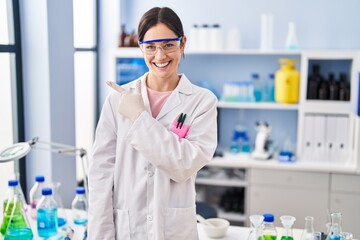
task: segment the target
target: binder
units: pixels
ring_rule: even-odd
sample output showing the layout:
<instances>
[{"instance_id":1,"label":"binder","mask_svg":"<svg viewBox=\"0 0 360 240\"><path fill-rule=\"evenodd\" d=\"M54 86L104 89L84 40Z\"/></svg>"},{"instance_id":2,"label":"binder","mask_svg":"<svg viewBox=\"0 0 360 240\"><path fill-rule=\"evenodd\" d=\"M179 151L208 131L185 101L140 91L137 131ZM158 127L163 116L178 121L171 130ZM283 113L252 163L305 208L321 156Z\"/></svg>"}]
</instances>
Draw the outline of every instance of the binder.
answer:
<instances>
[{"instance_id":1,"label":"binder","mask_svg":"<svg viewBox=\"0 0 360 240\"><path fill-rule=\"evenodd\" d=\"M338 159L336 147L337 145L337 122L338 118L337 116L329 115L331 116L326 116L326 128L325 135L326 133L325 146L325 160L329 162L333 162L337 160Z\"/></svg>"},{"instance_id":2,"label":"binder","mask_svg":"<svg viewBox=\"0 0 360 240\"><path fill-rule=\"evenodd\" d=\"M314 149L314 161L318 161L322 162L325 161L325 137L326 119L325 115L315 115L314 120L314 142L315 140Z\"/></svg>"},{"instance_id":3,"label":"binder","mask_svg":"<svg viewBox=\"0 0 360 240\"><path fill-rule=\"evenodd\" d=\"M347 116L338 116L337 119L337 124L336 128L337 138L336 147L335 151L338 152L335 154L339 157L338 158L336 162L340 162L344 163L348 160L349 154L349 117Z\"/></svg>"},{"instance_id":4,"label":"binder","mask_svg":"<svg viewBox=\"0 0 360 240\"><path fill-rule=\"evenodd\" d=\"M303 154L303 159L306 161L311 161L313 160L314 142L314 115L308 114L304 116L304 127Z\"/></svg>"}]
</instances>

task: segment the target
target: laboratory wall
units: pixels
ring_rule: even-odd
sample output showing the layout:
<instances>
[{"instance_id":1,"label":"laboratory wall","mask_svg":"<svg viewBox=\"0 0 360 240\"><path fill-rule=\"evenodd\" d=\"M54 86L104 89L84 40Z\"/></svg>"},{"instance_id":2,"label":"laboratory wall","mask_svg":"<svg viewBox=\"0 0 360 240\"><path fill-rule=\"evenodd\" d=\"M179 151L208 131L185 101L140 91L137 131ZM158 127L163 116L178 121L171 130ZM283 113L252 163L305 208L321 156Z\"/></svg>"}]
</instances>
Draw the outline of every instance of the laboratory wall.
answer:
<instances>
[{"instance_id":1,"label":"laboratory wall","mask_svg":"<svg viewBox=\"0 0 360 240\"><path fill-rule=\"evenodd\" d=\"M179 15L183 23L187 35L193 24L213 24L218 23L225 31L233 27L237 27L241 34L243 47L253 49L259 47L260 41L260 34L261 14L273 14L274 40L274 47L281 50L284 46L289 21L295 21L300 47L303 49L349 49L360 48L360 1L356 0L347 0L343 1L335 0L319 0L315 1L309 0L255 0L251 1L245 0L228 0L224 1L210 0L200 0L196 1L188 0L175 0L171 1L161 0L156 1L138 0L126 1L128 0L121 0L121 21L128 26L128 31L137 30L137 25L140 18L143 13L150 8L156 6L167 6L173 8Z\"/></svg>"}]
</instances>

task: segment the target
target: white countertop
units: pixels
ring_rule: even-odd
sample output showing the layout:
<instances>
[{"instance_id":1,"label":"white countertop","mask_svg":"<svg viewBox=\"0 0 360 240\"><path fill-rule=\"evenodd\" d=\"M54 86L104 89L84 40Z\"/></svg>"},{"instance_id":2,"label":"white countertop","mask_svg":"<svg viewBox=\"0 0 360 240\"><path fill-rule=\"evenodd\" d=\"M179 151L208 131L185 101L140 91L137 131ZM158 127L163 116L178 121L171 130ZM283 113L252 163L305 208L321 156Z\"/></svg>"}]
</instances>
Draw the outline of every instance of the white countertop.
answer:
<instances>
[{"instance_id":1,"label":"white countertop","mask_svg":"<svg viewBox=\"0 0 360 240\"><path fill-rule=\"evenodd\" d=\"M223 157L215 157L212 161L208 163L208 166L224 167L235 168L254 168L269 169L278 170L301 171L317 172L336 173L360 174L355 163L328 163L320 162L300 161L296 161L292 163L284 163L273 159L267 160L256 160L252 159L248 154L235 154L225 153Z\"/></svg>"}]
</instances>

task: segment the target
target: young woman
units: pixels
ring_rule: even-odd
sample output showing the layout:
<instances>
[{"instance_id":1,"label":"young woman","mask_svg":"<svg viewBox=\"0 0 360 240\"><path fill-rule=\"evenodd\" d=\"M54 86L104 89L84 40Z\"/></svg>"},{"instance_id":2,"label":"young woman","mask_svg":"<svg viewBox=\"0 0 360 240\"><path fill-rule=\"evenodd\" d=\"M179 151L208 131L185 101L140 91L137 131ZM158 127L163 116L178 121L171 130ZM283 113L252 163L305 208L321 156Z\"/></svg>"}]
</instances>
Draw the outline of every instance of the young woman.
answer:
<instances>
[{"instance_id":1,"label":"young woman","mask_svg":"<svg viewBox=\"0 0 360 240\"><path fill-rule=\"evenodd\" d=\"M178 68L185 49L186 41L181 21L173 10L165 8L152 8L143 15L138 27L139 44L149 71L140 78L122 86L112 83L108 83L114 90L108 95L103 107L96 131L96 136L89 167L89 218L88 235L89 239L125 239L188 240L197 239L196 209L195 202L195 180L197 172L212 159L217 143L216 97L209 90L201 88L191 83L184 74L178 74Z\"/></svg>"}]
</instances>

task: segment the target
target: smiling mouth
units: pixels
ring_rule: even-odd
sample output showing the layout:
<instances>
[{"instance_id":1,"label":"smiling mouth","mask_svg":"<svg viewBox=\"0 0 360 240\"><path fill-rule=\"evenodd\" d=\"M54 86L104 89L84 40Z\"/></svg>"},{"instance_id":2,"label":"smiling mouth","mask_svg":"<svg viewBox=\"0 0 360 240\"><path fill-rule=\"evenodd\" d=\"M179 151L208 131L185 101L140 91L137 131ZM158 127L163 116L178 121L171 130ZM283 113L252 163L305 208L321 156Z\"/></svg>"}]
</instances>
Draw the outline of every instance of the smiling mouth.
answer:
<instances>
[{"instance_id":1,"label":"smiling mouth","mask_svg":"<svg viewBox=\"0 0 360 240\"><path fill-rule=\"evenodd\" d=\"M159 68L164 68L170 64L170 61L163 63L154 63L155 66Z\"/></svg>"}]
</instances>

